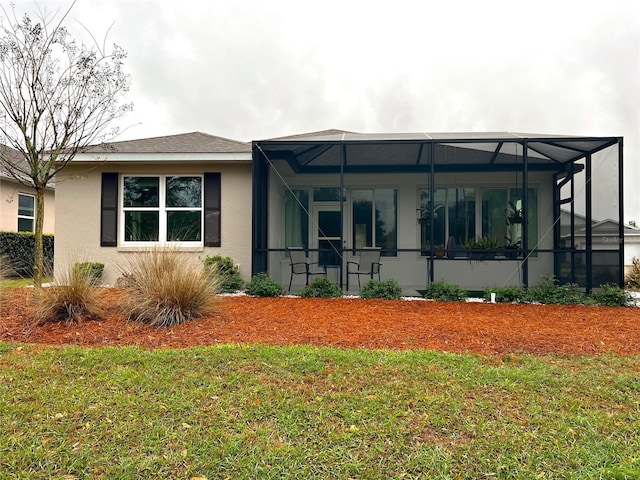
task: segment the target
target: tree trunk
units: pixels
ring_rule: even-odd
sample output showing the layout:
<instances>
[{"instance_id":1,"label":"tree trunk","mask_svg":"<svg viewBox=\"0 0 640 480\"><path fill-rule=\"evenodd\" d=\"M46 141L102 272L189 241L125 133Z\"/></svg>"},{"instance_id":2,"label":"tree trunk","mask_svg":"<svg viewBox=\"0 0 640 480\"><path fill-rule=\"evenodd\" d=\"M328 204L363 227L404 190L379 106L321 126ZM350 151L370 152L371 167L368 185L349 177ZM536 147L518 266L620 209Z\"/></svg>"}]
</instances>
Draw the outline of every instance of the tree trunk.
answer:
<instances>
[{"instance_id":1,"label":"tree trunk","mask_svg":"<svg viewBox=\"0 0 640 480\"><path fill-rule=\"evenodd\" d=\"M43 276L44 264L43 239L44 217L45 212L44 203L45 188L41 186L36 186L36 201L35 224L34 238L35 242L34 253L33 284L36 289L41 289Z\"/></svg>"}]
</instances>

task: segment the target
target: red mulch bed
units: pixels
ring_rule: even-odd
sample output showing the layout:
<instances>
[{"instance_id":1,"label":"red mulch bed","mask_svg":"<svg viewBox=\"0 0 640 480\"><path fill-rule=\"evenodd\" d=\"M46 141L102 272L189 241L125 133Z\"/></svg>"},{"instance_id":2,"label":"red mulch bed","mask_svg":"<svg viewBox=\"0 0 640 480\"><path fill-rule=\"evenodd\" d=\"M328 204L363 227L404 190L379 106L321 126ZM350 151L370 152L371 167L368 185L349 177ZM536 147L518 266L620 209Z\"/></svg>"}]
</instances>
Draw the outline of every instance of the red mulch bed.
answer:
<instances>
[{"instance_id":1,"label":"red mulch bed","mask_svg":"<svg viewBox=\"0 0 640 480\"><path fill-rule=\"evenodd\" d=\"M471 303L449 303L426 301L405 301L365 300L354 298L330 299L220 297L212 314L177 327L150 327L125 320L117 309L121 292L115 289L104 289L104 303L110 305L105 318L100 320L86 320L78 324L50 324L35 327L30 319L32 309L29 300L34 290L26 288L5 292L0 311L0 340L53 345L71 344L96 347L107 345L136 345L146 348L179 348L230 343L281 345L298 344L376 349L425 349L453 352L473 352L482 354L527 353L541 355L550 353L594 355L609 351L624 355L640 354L640 308L631 308Z\"/></svg>"}]
</instances>

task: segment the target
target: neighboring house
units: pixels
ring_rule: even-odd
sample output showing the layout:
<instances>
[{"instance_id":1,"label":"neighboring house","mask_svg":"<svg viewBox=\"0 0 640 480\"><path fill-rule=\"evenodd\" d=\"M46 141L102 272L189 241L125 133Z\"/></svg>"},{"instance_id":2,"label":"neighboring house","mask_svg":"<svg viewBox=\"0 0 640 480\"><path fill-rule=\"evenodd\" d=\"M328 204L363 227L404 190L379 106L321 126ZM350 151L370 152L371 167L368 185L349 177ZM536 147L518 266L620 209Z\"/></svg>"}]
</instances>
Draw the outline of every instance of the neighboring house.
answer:
<instances>
[{"instance_id":1,"label":"neighboring house","mask_svg":"<svg viewBox=\"0 0 640 480\"><path fill-rule=\"evenodd\" d=\"M185 134L110 143L78 154L58 176L56 199L57 208L55 254L55 272L61 272L75 262L86 261L105 263L103 281L107 284L114 284L120 274L119 268L126 266L126 254L159 245L175 247L201 257L220 255L231 257L240 268L241 277L248 279L251 273L251 145L198 132Z\"/></svg>"},{"instance_id":2,"label":"neighboring house","mask_svg":"<svg viewBox=\"0 0 640 480\"><path fill-rule=\"evenodd\" d=\"M335 130L253 142L253 272L267 271L274 278L288 283L290 274L287 247L303 247L311 259L330 266L330 275L352 289L355 279L347 274L347 261L357 261L364 248L381 248L382 278L396 278L405 290L422 289L434 280L446 280L474 290L489 286L534 285L547 275L571 279L590 289L605 281L623 283L623 252L618 243L609 243L603 251L568 249L560 237L560 207L572 201L580 191L589 211L596 193L603 192L621 207L613 213L622 218L622 151L621 137L582 137L503 133L449 133L359 134ZM481 262L467 249L472 239L485 236L497 241ZM615 179L591 175L596 168L600 172L615 172ZM304 280L302 276L293 281L297 289ZM579 261L585 265L581 272L577 267Z\"/></svg>"},{"instance_id":3,"label":"neighboring house","mask_svg":"<svg viewBox=\"0 0 640 480\"><path fill-rule=\"evenodd\" d=\"M600 221L592 219L592 246L594 250L609 250L611 246L620 243L619 230L619 224L616 220L607 219ZM640 229L625 224L623 225L624 239L624 264L625 272L631 271L632 266L632 261L634 257L640 257ZM574 241L577 249L586 249L586 225L587 223L585 215L575 214L574 219L575 228ZM561 218L563 227L562 238L566 243L570 243L570 212L562 210Z\"/></svg>"},{"instance_id":4,"label":"neighboring house","mask_svg":"<svg viewBox=\"0 0 640 480\"><path fill-rule=\"evenodd\" d=\"M17 232L33 232L35 228L35 218L36 208L35 189L26 186L10 175L4 167L0 158L0 231ZM45 204L44 233L54 234L55 220L55 191L53 185L46 189L44 199ZM18 152L10 147L0 144L0 155L12 162L21 162L22 158Z\"/></svg>"}]
</instances>

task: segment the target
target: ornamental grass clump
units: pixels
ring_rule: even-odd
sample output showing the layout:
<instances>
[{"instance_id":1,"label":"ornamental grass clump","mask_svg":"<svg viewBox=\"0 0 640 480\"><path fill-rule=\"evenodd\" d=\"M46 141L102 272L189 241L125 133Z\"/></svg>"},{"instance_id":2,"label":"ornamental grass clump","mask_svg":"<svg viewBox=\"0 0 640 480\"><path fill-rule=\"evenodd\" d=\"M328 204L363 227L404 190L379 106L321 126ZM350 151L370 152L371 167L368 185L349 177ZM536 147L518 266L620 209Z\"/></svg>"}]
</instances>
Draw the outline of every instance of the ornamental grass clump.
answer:
<instances>
[{"instance_id":1,"label":"ornamental grass clump","mask_svg":"<svg viewBox=\"0 0 640 480\"><path fill-rule=\"evenodd\" d=\"M125 268L120 267L123 275L119 282L124 294L122 309L128 319L154 326L172 326L181 324L204 315L209 311L218 289L220 281L213 270L203 268L198 259L193 255L170 248L159 247L130 255Z\"/></svg>"},{"instance_id":2,"label":"ornamental grass clump","mask_svg":"<svg viewBox=\"0 0 640 480\"><path fill-rule=\"evenodd\" d=\"M52 286L44 288L35 297L36 308L33 315L34 321L37 325L54 322L71 323L78 323L85 319L100 319L104 314L99 289L94 284L94 278L89 270L72 267L57 278Z\"/></svg>"},{"instance_id":3,"label":"ornamental grass clump","mask_svg":"<svg viewBox=\"0 0 640 480\"><path fill-rule=\"evenodd\" d=\"M633 257L632 261L632 265L630 270L627 274L625 278L625 284L628 288L636 290L640 289L640 257Z\"/></svg>"}]
</instances>

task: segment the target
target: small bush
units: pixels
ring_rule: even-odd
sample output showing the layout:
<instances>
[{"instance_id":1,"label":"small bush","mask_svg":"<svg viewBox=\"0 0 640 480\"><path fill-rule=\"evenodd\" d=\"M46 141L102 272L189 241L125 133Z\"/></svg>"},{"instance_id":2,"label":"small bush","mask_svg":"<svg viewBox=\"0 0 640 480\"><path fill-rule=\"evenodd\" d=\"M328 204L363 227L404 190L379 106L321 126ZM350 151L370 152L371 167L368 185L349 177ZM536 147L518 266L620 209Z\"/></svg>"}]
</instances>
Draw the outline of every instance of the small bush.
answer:
<instances>
[{"instance_id":1,"label":"small bush","mask_svg":"<svg viewBox=\"0 0 640 480\"><path fill-rule=\"evenodd\" d=\"M104 313L101 304L99 290L93 285L93 278L89 270L74 267L66 274L56 280L55 285L45 288L36 297L36 309L34 313L35 324L42 324L52 322L74 323L80 322L84 319L96 319L102 317Z\"/></svg>"},{"instance_id":2,"label":"small bush","mask_svg":"<svg viewBox=\"0 0 640 480\"><path fill-rule=\"evenodd\" d=\"M588 302L586 295L581 290L579 286L571 283L560 285L556 283L555 277L547 275L539 285L529 288L524 295L523 300L529 302L547 304L584 304Z\"/></svg>"},{"instance_id":3,"label":"small bush","mask_svg":"<svg viewBox=\"0 0 640 480\"><path fill-rule=\"evenodd\" d=\"M485 300L490 301L491 297L491 293L495 293L496 297L495 301L499 303L518 303L523 302L525 297L525 293L520 287L514 286L508 286L499 288L491 287L487 287L484 291L483 296Z\"/></svg>"},{"instance_id":4,"label":"small bush","mask_svg":"<svg viewBox=\"0 0 640 480\"><path fill-rule=\"evenodd\" d=\"M246 287L246 293L249 295L263 297L276 297L282 295L284 289L281 284L273 279L266 273L262 272L255 275Z\"/></svg>"},{"instance_id":5,"label":"small bush","mask_svg":"<svg viewBox=\"0 0 640 480\"><path fill-rule=\"evenodd\" d=\"M207 256L203 262L206 269L219 277L220 284L219 289L219 293L232 293L241 290L245 287L245 283L240 277L238 270L230 257L223 257L219 255L217 256Z\"/></svg>"},{"instance_id":6,"label":"small bush","mask_svg":"<svg viewBox=\"0 0 640 480\"><path fill-rule=\"evenodd\" d=\"M123 272L123 276L118 283L123 289L125 294L122 306L125 315L132 320L155 326L171 326L184 323L205 314L210 306L218 287L218 281L207 272L193 255L171 249L155 248L148 251L132 254Z\"/></svg>"},{"instance_id":7,"label":"small bush","mask_svg":"<svg viewBox=\"0 0 640 480\"><path fill-rule=\"evenodd\" d=\"M300 294L301 297L326 298L334 298L342 296L342 291L339 285L325 277L320 277L304 288Z\"/></svg>"},{"instance_id":8,"label":"small bush","mask_svg":"<svg viewBox=\"0 0 640 480\"><path fill-rule=\"evenodd\" d=\"M428 286L423 297L440 301L464 301L467 296L467 291L458 285L441 280L433 282Z\"/></svg>"},{"instance_id":9,"label":"small bush","mask_svg":"<svg viewBox=\"0 0 640 480\"><path fill-rule=\"evenodd\" d=\"M93 285L97 286L101 284L101 280L104 269L104 264L97 262L83 262L74 264L74 268L87 275L88 275Z\"/></svg>"},{"instance_id":10,"label":"small bush","mask_svg":"<svg viewBox=\"0 0 640 480\"><path fill-rule=\"evenodd\" d=\"M370 299L374 298L381 299L394 300L399 299L402 295L402 290L396 279L391 279L380 281L372 279L367 282L362 288L360 293L360 297L366 299Z\"/></svg>"},{"instance_id":11,"label":"small bush","mask_svg":"<svg viewBox=\"0 0 640 480\"><path fill-rule=\"evenodd\" d=\"M610 284L603 284L601 287L601 291L592 293L591 298L595 304L605 306L630 306L634 304L634 300L629 292L628 292L616 285Z\"/></svg>"}]
</instances>

